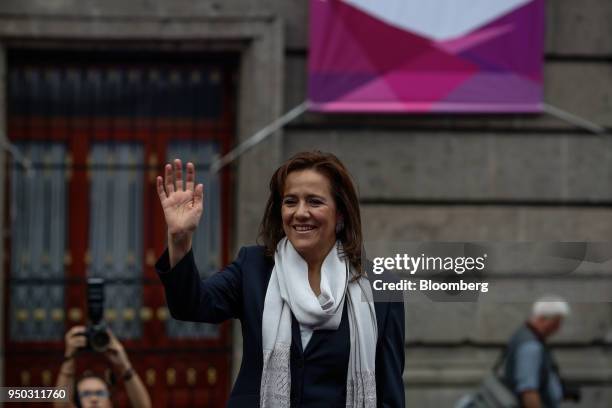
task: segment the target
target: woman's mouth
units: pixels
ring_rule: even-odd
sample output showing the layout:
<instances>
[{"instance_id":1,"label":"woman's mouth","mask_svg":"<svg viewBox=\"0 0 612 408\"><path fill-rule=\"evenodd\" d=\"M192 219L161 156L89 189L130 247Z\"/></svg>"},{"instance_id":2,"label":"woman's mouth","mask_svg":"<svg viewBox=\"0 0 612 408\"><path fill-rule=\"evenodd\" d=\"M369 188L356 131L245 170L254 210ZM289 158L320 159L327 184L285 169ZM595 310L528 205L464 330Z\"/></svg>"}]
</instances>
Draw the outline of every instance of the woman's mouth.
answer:
<instances>
[{"instance_id":1,"label":"woman's mouth","mask_svg":"<svg viewBox=\"0 0 612 408\"><path fill-rule=\"evenodd\" d=\"M301 233L306 233L316 229L316 227L312 225L293 225L293 229L298 232Z\"/></svg>"}]
</instances>

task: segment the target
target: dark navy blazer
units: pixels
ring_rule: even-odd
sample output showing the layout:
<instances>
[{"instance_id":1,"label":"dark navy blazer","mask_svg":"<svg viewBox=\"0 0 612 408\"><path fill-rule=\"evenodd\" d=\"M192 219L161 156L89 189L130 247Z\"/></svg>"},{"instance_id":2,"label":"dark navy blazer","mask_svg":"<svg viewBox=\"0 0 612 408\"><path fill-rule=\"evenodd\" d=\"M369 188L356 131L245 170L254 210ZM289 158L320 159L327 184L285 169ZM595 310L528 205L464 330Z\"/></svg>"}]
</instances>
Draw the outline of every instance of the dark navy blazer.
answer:
<instances>
[{"instance_id":1,"label":"dark navy blazer","mask_svg":"<svg viewBox=\"0 0 612 408\"><path fill-rule=\"evenodd\" d=\"M264 255L263 246L242 247L236 260L219 272L204 280L200 279L191 250L171 271L167 250L155 265L165 289L169 311L176 320L219 323L230 318L240 319L242 325L243 345L243 355L240 370L229 399L228 408L252 408L259 406L259 394L263 363L262 342L262 320L265 296L274 261ZM299 326L294 316L292 320L291 373L291 406L309 408L345 408L346 382L350 345L350 332L347 317L346 306L338 330L315 330L305 350L302 350ZM376 350L376 372L377 406L388 408L404 407L405 401L402 377L404 366L404 306L402 302L376 302L375 307L378 329L378 338Z\"/></svg>"}]
</instances>

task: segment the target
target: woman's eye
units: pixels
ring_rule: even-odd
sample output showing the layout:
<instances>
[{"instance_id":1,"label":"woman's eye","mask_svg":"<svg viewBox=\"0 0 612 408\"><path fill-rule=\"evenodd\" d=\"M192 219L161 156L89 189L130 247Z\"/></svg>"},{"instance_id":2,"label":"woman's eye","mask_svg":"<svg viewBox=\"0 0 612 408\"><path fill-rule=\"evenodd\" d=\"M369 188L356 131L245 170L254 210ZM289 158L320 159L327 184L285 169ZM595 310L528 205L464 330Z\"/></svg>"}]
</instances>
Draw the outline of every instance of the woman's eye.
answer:
<instances>
[{"instance_id":1,"label":"woman's eye","mask_svg":"<svg viewBox=\"0 0 612 408\"><path fill-rule=\"evenodd\" d=\"M283 201L283 205L291 205L295 204L295 200L293 199L284 199Z\"/></svg>"},{"instance_id":2,"label":"woman's eye","mask_svg":"<svg viewBox=\"0 0 612 408\"><path fill-rule=\"evenodd\" d=\"M318 206L322 204L322 201L317 199L311 199L310 202L310 204L314 206Z\"/></svg>"}]
</instances>

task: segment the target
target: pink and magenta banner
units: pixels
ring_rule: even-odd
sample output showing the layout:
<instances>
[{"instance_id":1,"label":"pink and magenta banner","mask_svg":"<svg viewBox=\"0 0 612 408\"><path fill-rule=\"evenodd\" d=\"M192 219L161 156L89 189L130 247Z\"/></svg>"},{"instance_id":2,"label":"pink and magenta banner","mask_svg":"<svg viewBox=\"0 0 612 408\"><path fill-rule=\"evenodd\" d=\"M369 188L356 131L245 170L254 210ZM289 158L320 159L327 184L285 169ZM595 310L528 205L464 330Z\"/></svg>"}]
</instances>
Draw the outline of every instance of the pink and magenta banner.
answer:
<instances>
[{"instance_id":1,"label":"pink and magenta banner","mask_svg":"<svg viewBox=\"0 0 612 408\"><path fill-rule=\"evenodd\" d=\"M544 0L310 0L310 36L308 97L312 110L328 112L500 112L505 113L540 112L542 103L542 80L544 37Z\"/></svg>"}]
</instances>

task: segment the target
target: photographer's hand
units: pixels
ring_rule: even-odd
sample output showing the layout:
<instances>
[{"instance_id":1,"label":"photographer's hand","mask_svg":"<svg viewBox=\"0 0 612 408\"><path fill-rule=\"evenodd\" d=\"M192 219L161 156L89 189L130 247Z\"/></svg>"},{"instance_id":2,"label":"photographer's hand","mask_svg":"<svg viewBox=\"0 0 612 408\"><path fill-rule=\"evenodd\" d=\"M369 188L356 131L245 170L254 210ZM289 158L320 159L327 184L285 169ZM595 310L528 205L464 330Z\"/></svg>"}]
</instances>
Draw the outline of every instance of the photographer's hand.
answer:
<instances>
[{"instance_id":1,"label":"photographer's hand","mask_svg":"<svg viewBox=\"0 0 612 408\"><path fill-rule=\"evenodd\" d=\"M175 266L191 249L193 233L197 227L203 211L203 184L195 185L195 166L191 163L187 163L186 169L187 175L185 185L182 176L182 162L177 158L173 164L166 164L164 171L164 178L157 176L157 190L164 214L168 230L168 247L171 268Z\"/></svg>"},{"instance_id":2,"label":"photographer's hand","mask_svg":"<svg viewBox=\"0 0 612 408\"><path fill-rule=\"evenodd\" d=\"M110 339L108 347L105 353L104 353L107 358L119 371L122 376L125 371L131 368L130 362L123 346L109 329L106 329Z\"/></svg>"},{"instance_id":3,"label":"photographer's hand","mask_svg":"<svg viewBox=\"0 0 612 408\"><path fill-rule=\"evenodd\" d=\"M65 334L65 343L64 360L60 368L56 384L57 387L65 387L69 396L71 401L73 400L75 368L75 357L78 349L86 346L86 338L84 334L87 329L83 326L74 326ZM54 407L58 408L63 407L75 407L71 402L54 402Z\"/></svg>"},{"instance_id":4,"label":"photographer's hand","mask_svg":"<svg viewBox=\"0 0 612 408\"><path fill-rule=\"evenodd\" d=\"M86 338L84 334L86 330L85 326L74 326L66 333L65 338L65 349L64 356L67 360L73 358L76 354L79 348L85 347L87 342Z\"/></svg>"},{"instance_id":5,"label":"photographer's hand","mask_svg":"<svg viewBox=\"0 0 612 408\"><path fill-rule=\"evenodd\" d=\"M130 403L133 408L151 408L151 400L147 390L138 374L133 368L125 350L123 346L111 331L107 329L110 340L110 342L105 355L111 363L115 366L119 373L121 378L124 382Z\"/></svg>"}]
</instances>

